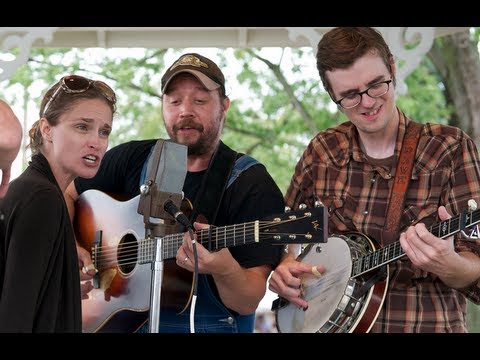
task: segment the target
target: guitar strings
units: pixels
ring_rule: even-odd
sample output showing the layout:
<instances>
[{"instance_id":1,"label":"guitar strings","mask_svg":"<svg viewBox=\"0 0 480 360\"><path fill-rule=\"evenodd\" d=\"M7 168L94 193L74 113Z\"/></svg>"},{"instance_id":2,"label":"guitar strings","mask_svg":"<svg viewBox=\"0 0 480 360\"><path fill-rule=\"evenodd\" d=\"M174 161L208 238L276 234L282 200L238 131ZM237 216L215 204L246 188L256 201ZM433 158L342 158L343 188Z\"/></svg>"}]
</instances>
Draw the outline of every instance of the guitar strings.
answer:
<instances>
[{"instance_id":1,"label":"guitar strings","mask_svg":"<svg viewBox=\"0 0 480 360\"><path fill-rule=\"evenodd\" d=\"M352 278L354 278L364 274L372 270L395 260L406 255L399 241L397 241L363 256L352 262ZM454 217L435 224L428 228L429 232L440 238L445 238L452 235L460 230L460 215ZM476 214L470 213L474 216Z\"/></svg>"},{"instance_id":2,"label":"guitar strings","mask_svg":"<svg viewBox=\"0 0 480 360\"><path fill-rule=\"evenodd\" d=\"M96 262L100 264L100 268L111 267L117 265L124 265L135 264L137 261L138 249L142 248L140 257L148 259L154 258L153 257L155 246L155 239L147 239L140 241L140 246L135 242L130 245L121 247L121 254L118 258L118 260L112 259L118 251L115 247L104 246L102 250L95 252L100 260ZM176 252L183 241L183 234L177 234L179 235L162 240L164 241L164 249L163 247L164 258L171 258L175 257ZM255 228L254 226L245 226L245 235L240 235L243 240L250 232L252 236ZM199 240L202 244L204 239L203 232L209 232L205 229L198 234ZM227 231L221 236L228 236L233 234L238 238L234 231ZM272 233L266 237L261 233L261 238L269 237L273 235ZM218 240L213 242L218 245ZM173 248L174 252L169 251ZM225 243L222 239L220 242ZM234 243L231 239L230 243Z\"/></svg>"},{"instance_id":3,"label":"guitar strings","mask_svg":"<svg viewBox=\"0 0 480 360\"><path fill-rule=\"evenodd\" d=\"M111 267L117 265L124 265L135 264L137 261L137 256L144 260L148 260L153 258L154 252L156 245L156 239L145 239L138 242L133 242L126 246L122 246L118 252L117 249L118 247L102 246L99 251L95 251L99 260L100 268ZM171 236L167 235L162 239L163 243L163 252L164 258L175 258L176 252L183 242L183 234L175 234ZM254 233L255 226L245 226L245 234L241 237L250 236ZM204 229L197 232L200 243L202 243L208 230ZM117 252L120 253L117 260L111 259L116 257ZM230 235L226 231L225 236Z\"/></svg>"},{"instance_id":4,"label":"guitar strings","mask_svg":"<svg viewBox=\"0 0 480 360\"><path fill-rule=\"evenodd\" d=\"M137 242L129 242L115 246L101 246L92 248L93 259L96 264L97 269L101 269L110 268L116 266L125 266L135 264L139 261L150 261L153 257L156 244L156 239L144 239ZM256 222L218 227L212 226L216 234L216 239L211 242L216 245L215 249L219 248L218 244L224 244L226 248L228 243L234 246L238 243L245 243L246 236L253 235L256 226ZM171 234L163 236L163 254L165 259L174 258L178 249L183 241L184 233L178 234ZM258 221L258 226L259 230L263 230L307 217L308 216L301 217L278 221ZM267 234L259 232L260 239L270 238L276 235L284 236L286 235L303 236L306 234L299 234L280 232L268 232ZM208 228L196 231L199 241L202 245L208 237ZM224 239L218 240L218 234ZM240 234L237 233L243 229ZM118 252L120 254L117 258Z\"/></svg>"},{"instance_id":5,"label":"guitar strings","mask_svg":"<svg viewBox=\"0 0 480 360\"><path fill-rule=\"evenodd\" d=\"M168 242L173 243L173 245L177 245L183 241L183 233L179 234L172 234L166 235L163 239L164 243L166 242L169 246ZM208 234L208 229L203 229L196 232L198 236L200 242L205 237L204 232ZM140 241L140 243L154 243L157 239L145 239ZM235 233L236 231L235 229L231 231L226 231L224 235L222 232L222 236L226 236L232 233L237 237ZM96 249L111 248L113 252L117 252L116 248L108 246L101 246ZM132 242L131 248L137 249L137 242ZM254 229L256 226L250 227L246 225L245 226L246 229ZM214 228L214 230L221 229L220 227L218 228ZM108 253L104 249L103 253ZM124 247L121 249L125 249L129 247ZM262 228L261 223L259 228ZM244 227L243 225L240 227ZM244 237L246 236L241 236Z\"/></svg>"}]
</instances>

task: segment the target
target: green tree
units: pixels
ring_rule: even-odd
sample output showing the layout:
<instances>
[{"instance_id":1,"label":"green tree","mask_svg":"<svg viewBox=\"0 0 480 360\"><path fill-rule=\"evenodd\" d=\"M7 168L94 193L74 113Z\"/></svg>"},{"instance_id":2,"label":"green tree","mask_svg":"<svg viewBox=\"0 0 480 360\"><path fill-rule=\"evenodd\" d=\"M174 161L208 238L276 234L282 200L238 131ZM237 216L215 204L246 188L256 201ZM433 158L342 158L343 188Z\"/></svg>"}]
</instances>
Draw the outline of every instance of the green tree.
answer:
<instances>
[{"instance_id":1,"label":"green tree","mask_svg":"<svg viewBox=\"0 0 480 360\"><path fill-rule=\"evenodd\" d=\"M264 163L285 194L296 163L311 138L319 131L343 122L347 118L334 105L322 87L318 75L307 76L305 64L315 64L314 50L310 48L290 49L281 49L273 55L263 49L218 49L217 54L221 68L237 68L236 82L248 90L242 98L233 98L224 131L223 140L232 147L255 157ZM28 63L17 70L10 80L2 84L3 89L10 88L19 89L8 101L28 109L32 102L38 107L40 100L48 85L53 83L62 75L73 73L106 80L116 91L118 98L118 109L110 142L111 146L133 139L166 137L161 116L160 76L165 70L165 57L178 56L182 49L139 49L135 57L126 57L104 50L100 56L92 56L92 49L32 49ZM399 105L408 116L420 122L436 122L456 125L464 129L478 141L480 102L477 95L480 91L480 62L477 49L479 29L474 32L457 34L436 40L428 55L416 69L407 78L408 93L398 98ZM480 331L478 306L469 305L469 321L472 331ZM32 123L37 119L24 119L24 128L28 130L27 123ZM227 79L227 84L236 84L232 79ZM38 87L42 88L42 92L33 92Z\"/></svg>"},{"instance_id":2,"label":"green tree","mask_svg":"<svg viewBox=\"0 0 480 360\"><path fill-rule=\"evenodd\" d=\"M331 102L328 95L321 86L317 75L310 78L305 76L303 62L315 62L312 48L296 49L282 49L275 58L267 58L262 49L241 49L231 50L235 57L236 64L230 64L232 58L225 55L226 50L217 50L222 67L226 68L240 64L237 79L238 83L248 89L244 98L237 99L233 98L227 121L223 138L226 143L257 158L265 164L283 191L287 188L296 163L308 142L317 132L346 120L345 116ZM118 109L110 142L111 146L133 139L166 137L161 116L160 78L165 69L165 57L169 54L179 54L182 49L144 49L134 58L109 55L107 50L92 63L91 49L33 49L27 64L18 69L12 78L4 83L4 88L16 86L20 88L12 102L27 104L31 101L38 106L47 86L64 74L75 73L106 80L116 90L118 97ZM410 91L399 99L399 103L410 116L419 121L447 121L449 114L442 92L438 86L438 76L423 64L406 80ZM41 92L32 94L32 86L43 87ZM290 58L293 66L286 68L285 57ZM29 119L30 123L37 119Z\"/></svg>"}]
</instances>

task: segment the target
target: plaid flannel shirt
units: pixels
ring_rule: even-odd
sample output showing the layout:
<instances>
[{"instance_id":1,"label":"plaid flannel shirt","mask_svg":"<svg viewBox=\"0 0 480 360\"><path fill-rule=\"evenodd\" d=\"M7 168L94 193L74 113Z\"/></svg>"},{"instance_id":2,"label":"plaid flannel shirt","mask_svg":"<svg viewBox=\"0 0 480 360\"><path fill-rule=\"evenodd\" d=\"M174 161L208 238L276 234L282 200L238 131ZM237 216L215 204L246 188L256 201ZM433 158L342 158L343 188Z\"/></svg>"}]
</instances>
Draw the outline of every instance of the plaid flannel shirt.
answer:
<instances>
[{"instance_id":1,"label":"plaid flannel shirt","mask_svg":"<svg viewBox=\"0 0 480 360\"><path fill-rule=\"evenodd\" d=\"M394 155L386 166L384 161L375 161L364 154L359 145L358 134L354 125L347 122L321 132L314 137L298 162L285 198L286 205L295 208L301 203L311 206L319 199L329 211L329 234L358 231L381 244L387 244L399 240L387 237L383 230L390 192L393 187L397 162L406 128L410 120L399 111L400 121ZM438 207L443 204L453 216L467 209L467 201L474 198L480 205L480 175L478 151L472 139L460 129L437 124L426 124L422 130L415 156L415 161L399 227L401 231L418 222L423 222L428 227L438 222ZM466 296L476 303L480 303L480 289L477 282L465 289L457 290L447 287L436 275L417 269L405 256L389 264L389 283L384 305L370 332L466 332ZM467 251L480 255L480 247L474 242L463 241L458 232L455 236L455 248L456 252Z\"/></svg>"}]
</instances>

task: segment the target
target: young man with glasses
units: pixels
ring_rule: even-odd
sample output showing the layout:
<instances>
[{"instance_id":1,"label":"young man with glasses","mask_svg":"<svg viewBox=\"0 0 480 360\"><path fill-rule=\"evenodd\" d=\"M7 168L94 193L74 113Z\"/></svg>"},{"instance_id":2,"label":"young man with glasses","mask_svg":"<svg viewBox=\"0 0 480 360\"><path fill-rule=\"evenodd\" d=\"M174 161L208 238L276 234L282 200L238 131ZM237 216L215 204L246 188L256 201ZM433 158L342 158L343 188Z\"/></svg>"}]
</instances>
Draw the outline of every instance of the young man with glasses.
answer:
<instances>
[{"instance_id":1,"label":"young man with glasses","mask_svg":"<svg viewBox=\"0 0 480 360\"><path fill-rule=\"evenodd\" d=\"M357 332L362 326L363 332L466 332L466 298L479 302L480 245L466 238L458 223L447 219L469 209L469 205L480 202L480 176L478 152L472 139L460 129L436 124L426 124L421 127L408 186L399 198L404 198L404 205L399 207L398 216L386 212L391 204L399 200L391 193L395 183L404 179L402 167L397 167L407 126L413 121L397 107L395 101L395 85L396 67L393 56L380 33L371 28L335 28L324 35L317 48L317 67L325 89L349 121L321 132L312 139L298 163L285 197L286 205L292 208L303 202L310 206L320 200L329 211L329 224L330 242L345 242L349 259L343 262L347 269L345 286L328 299L326 295L341 279L335 278L343 253L325 253L333 259L317 264L317 257L304 253L296 260L300 248L290 245L286 256L271 276L269 288L288 302L284 309L292 305L301 309L299 315L292 311L290 331L303 331L320 316L326 316L326 321L319 323L315 331L326 329L330 332ZM373 249L361 249L368 241L358 241L358 234L375 241L376 247L381 247L380 257L369 256ZM314 273L319 280L315 284L322 286L322 281L331 284L314 294L305 286ZM334 303L332 314L326 314L318 308L320 298ZM351 275L364 268L377 270L367 273L359 282ZM379 283L386 285L384 290L370 292L372 298L358 301ZM398 221L397 231L386 231L387 220ZM435 223L443 224L433 234L428 228ZM467 216L460 222L476 223ZM359 252L363 261L355 261ZM370 324L361 323L367 316ZM370 306L376 300L377 308ZM287 325L290 319L281 319ZM342 300L349 306L343 307Z\"/></svg>"}]
</instances>

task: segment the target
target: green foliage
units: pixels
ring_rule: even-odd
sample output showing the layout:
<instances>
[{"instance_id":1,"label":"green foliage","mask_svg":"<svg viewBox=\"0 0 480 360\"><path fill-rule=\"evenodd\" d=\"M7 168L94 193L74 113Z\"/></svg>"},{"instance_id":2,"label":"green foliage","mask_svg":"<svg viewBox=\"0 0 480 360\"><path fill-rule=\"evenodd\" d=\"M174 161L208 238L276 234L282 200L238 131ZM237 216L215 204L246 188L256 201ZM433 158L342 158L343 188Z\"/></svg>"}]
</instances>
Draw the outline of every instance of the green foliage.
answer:
<instances>
[{"instance_id":1,"label":"green foliage","mask_svg":"<svg viewBox=\"0 0 480 360\"><path fill-rule=\"evenodd\" d=\"M434 71L433 65L425 58L420 66L415 69L406 79L406 83L408 87L408 91L405 95L398 97L397 102L400 108L404 111L406 115L415 120L424 123L436 123L447 124L453 110L448 107L442 92L443 85L440 81L438 75Z\"/></svg>"},{"instance_id":2,"label":"green foliage","mask_svg":"<svg viewBox=\"0 0 480 360\"><path fill-rule=\"evenodd\" d=\"M286 191L296 163L310 140L317 132L345 121L344 115L338 110L324 90L315 67L315 59L312 48L280 49L270 52L266 49L238 49L217 51L218 63L222 69L236 69L235 79L227 78L227 88L244 88L241 97L232 99L222 139L236 150L250 154L265 164L282 191ZM45 49L33 48L27 64L19 68L10 79L2 84L3 93L7 89L13 89L6 101L25 107L25 103L33 103L37 108L46 89L65 74L74 73L105 81L116 90L118 101L114 122L114 130L110 139L110 147L132 139L166 138L161 113L160 79L165 69L165 59L168 55L174 59L181 49L136 49L136 56L126 57L121 50L112 53L103 49ZM422 122L447 123L454 109L447 107L443 93L443 86L434 66L425 58L421 64L406 80L408 94L398 97L399 107L412 119ZM479 331L478 306L471 315L472 331ZM471 35L478 41L480 33L477 28ZM234 56L227 56L230 51Z\"/></svg>"},{"instance_id":3,"label":"green foliage","mask_svg":"<svg viewBox=\"0 0 480 360\"><path fill-rule=\"evenodd\" d=\"M226 143L238 150L250 154L264 163L284 193L285 192L297 161L309 141L319 131L340 123L346 120L323 89L316 70L313 50L309 48L292 49L232 49L234 58L227 56L229 51L219 50L216 55L220 66L226 70L236 65L236 79L227 78L227 85L244 88L241 98L233 98L225 127L223 138ZM38 107L42 95L48 87L65 74L76 73L92 78L104 80L116 90L118 99L117 110L114 120L114 130L110 139L110 147L134 139L166 137L161 114L160 80L165 68L165 57L175 58L180 53L181 49L136 49L134 56L126 57L121 50L112 53L104 49L43 49L33 48L27 64L18 69L7 83L6 87L20 86L22 93L29 96L15 96L11 102L33 101ZM422 122L447 122L451 111L446 107L440 84L432 66L425 61L406 80L409 90L408 94L398 98L399 105L410 117ZM40 87L42 92L33 93L31 89Z\"/></svg>"},{"instance_id":4,"label":"green foliage","mask_svg":"<svg viewBox=\"0 0 480 360\"><path fill-rule=\"evenodd\" d=\"M472 32L472 36L474 41L477 43L480 41L480 28L478 27L476 27Z\"/></svg>"}]
</instances>

